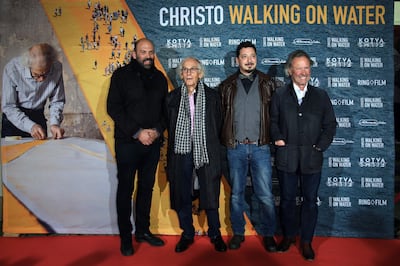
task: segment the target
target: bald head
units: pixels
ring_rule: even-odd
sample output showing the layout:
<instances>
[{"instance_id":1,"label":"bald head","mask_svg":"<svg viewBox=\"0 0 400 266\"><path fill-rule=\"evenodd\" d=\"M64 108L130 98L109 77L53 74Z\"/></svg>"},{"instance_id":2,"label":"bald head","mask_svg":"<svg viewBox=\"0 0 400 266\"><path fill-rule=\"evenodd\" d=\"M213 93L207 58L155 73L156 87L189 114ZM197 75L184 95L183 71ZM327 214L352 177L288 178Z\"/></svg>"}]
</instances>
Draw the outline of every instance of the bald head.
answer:
<instances>
[{"instance_id":1,"label":"bald head","mask_svg":"<svg viewBox=\"0 0 400 266\"><path fill-rule=\"evenodd\" d=\"M133 58L141 65L146 69L150 69L153 67L154 63L155 54L154 45L152 41L148 39L144 38L139 40L138 40L135 45L134 53L133 54Z\"/></svg>"}]
</instances>

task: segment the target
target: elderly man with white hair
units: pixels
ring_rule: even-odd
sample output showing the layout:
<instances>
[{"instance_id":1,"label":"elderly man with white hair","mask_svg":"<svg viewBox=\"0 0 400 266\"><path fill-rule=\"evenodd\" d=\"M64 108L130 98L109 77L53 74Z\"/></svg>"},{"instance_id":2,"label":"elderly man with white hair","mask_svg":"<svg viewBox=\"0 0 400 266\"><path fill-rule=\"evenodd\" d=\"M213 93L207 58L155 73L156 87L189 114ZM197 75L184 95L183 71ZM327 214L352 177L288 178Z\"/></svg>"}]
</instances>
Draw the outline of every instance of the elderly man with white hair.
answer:
<instances>
[{"instance_id":1,"label":"elderly man with white hair","mask_svg":"<svg viewBox=\"0 0 400 266\"><path fill-rule=\"evenodd\" d=\"M61 62L57 59L58 55L54 47L46 43L40 43L32 46L21 56L14 58L6 64L3 75L2 108L3 113L2 120L2 137L10 136L31 137L42 140L47 138L47 120L44 114L44 107L49 99L49 115L50 129L53 139L62 139L65 131L60 126L63 119L63 110L65 102L65 96Z\"/></svg>"}]
</instances>

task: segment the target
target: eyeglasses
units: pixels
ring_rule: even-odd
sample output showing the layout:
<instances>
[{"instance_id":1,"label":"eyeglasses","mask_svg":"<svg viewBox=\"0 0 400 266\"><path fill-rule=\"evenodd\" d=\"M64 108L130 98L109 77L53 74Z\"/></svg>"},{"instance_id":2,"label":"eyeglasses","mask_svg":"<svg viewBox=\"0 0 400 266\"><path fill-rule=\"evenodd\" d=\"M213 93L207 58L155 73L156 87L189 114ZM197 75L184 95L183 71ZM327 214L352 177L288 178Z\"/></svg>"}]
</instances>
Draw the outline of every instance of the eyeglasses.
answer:
<instances>
[{"instance_id":1,"label":"eyeglasses","mask_svg":"<svg viewBox=\"0 0 400 266\"><path fill-rule=\"evenodd\" d=\"M31 69L31 73L32 78L36 80L36 81L40 79L44 80L48 75L49 73L49 71L47 71L43 73L39 74L35 73L33 73Z\"/></svg>"},{"instance_id":2,"label":"eyeglasses","mask_svg":"<svg viewBox=\"0 0 400 266\"><path fill-rule=\"evenodd\" d=\"M192 73L200 70L199 69L199 68L196 67L190 68L183 67L182 70L183 73Z\"/></svg>"}]
</instances>

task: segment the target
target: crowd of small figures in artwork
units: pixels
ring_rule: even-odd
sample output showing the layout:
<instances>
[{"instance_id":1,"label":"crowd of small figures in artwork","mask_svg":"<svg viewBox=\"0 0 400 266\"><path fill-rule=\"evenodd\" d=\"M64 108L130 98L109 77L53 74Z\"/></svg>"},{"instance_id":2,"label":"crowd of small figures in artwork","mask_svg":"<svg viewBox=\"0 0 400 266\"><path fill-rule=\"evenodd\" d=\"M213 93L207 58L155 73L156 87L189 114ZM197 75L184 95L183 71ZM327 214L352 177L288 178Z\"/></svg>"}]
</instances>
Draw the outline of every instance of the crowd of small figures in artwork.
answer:
<instances>
[{"instance_id":1,"label":"crowd of small figures in artwork","mask_svg":"<svg viewBox=\"0 0 400 266\"><path fill-rule=\"evenodd\" d=\"M105 36L109 36L109 40L108 42L112 47L108 63L104 68L104 75L107 76L111 75L116 69L125 65L130 62L133 49L137 40L137 36L135 33L129 41L125 34L125 29L123 25L127 23L128 15L128 10L120 10L110 11L108 5L102 5L100 1L96 1L93 5L92 1L88 0L86 9L90 10L91 12L90 20L93 25L91 34L87 33L80 38L79 44L81 48L81 52L92 50L97 50L101 49L101 38ZM54 11L54 16L57 17L62 15L62 7L57 7ZM96 70L99 68L99 61L95 58L93 61L93 69ZM115 29L115 24L118 20L120 23L118 34L113 33L113 29ZM105 35L100 34L100 26L106 27Z\"/></svg>"}]
</instances>

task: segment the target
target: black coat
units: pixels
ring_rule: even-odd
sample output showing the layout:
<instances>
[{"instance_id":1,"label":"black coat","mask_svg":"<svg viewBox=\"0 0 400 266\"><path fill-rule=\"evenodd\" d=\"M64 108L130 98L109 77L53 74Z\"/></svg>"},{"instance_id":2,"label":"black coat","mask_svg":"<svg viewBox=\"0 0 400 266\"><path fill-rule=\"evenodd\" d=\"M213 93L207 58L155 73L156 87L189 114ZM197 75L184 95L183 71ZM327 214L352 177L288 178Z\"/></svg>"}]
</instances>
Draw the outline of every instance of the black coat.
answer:
<instances>
[{"instance_id":1,"label":"black coat","mask_svg":"<svg viewBox=\"0 0 400 266\"><path fill-rule=\"evenodd\" d=\"M222 121L220 97L218 92L204 85L206 101L206 137L209 160L209 164L205 165L196 171L199 179L200 190L199 203L201 209L210 209L219 207L219 200L221 177L221 164L224 148L220 143L219 139ZM177 88L169 93L167 100L167 107L168 121L167 125L168 135L167 160L167 177L170 184L170 198L171 208L175 210L180 210L180 197L182 174L182 156L174 152L175 138L175 134L181 95L181 88Z\"/></svg>"},{"instance_id":2,"label":"black coat","mask_svg":"<svg viewBox=\"0 0 400 266\"><path fill-rule=\"evenodd\" d=\"M301 105L298 104L297 97L292 84L290 84L285 87L280 88L274 93L271 103L271 135L273 143L277 140L284 140L286 145L282 147L276 146L275 163L278 170L293 173L299 168L303 174L310 174L319 172L322 168L323 158L323 152L328 148L332 141L336 131L336 119L332 105L328 95L324 90L308 85L308 89Z\"/></svg>"}]
</instances>

